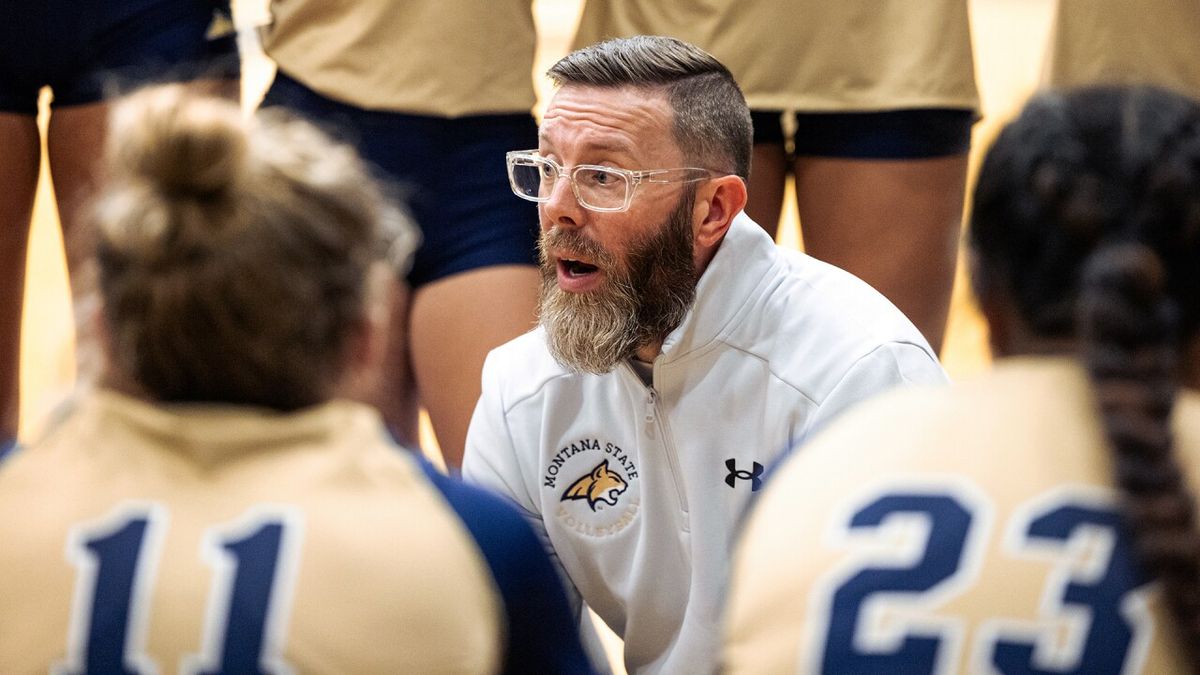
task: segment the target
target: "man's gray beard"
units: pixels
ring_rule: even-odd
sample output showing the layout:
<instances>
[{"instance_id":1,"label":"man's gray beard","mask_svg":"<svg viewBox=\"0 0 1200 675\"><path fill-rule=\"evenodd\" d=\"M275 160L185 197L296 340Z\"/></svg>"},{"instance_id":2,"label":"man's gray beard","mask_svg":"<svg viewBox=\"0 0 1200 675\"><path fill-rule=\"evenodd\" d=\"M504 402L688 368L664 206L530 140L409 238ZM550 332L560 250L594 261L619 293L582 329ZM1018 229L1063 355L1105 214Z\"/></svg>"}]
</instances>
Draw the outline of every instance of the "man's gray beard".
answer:
<instances>
[{"instance_id":1,"label":"man's gray beard","mask_svg":"<svg viewBox=\"0 0 1200 675\"><path fill-rule=\"evenodd\" d=\"M658 231L632 243L623 267L616 263L614 255L573 231L555 230L542 236L541 254L542 285L538 319L546 334L549 351L560 364L573 371L604 374L635 355L638 348L662 340L683 321L694 300L696 281L693 257L693 239L690 220L695 190L684 190L679 204ZM589 258L605 271L604 287L588 293L569 293L558 288L556 265L546 259L547 240Z\"/></svg>"}]
</instances>

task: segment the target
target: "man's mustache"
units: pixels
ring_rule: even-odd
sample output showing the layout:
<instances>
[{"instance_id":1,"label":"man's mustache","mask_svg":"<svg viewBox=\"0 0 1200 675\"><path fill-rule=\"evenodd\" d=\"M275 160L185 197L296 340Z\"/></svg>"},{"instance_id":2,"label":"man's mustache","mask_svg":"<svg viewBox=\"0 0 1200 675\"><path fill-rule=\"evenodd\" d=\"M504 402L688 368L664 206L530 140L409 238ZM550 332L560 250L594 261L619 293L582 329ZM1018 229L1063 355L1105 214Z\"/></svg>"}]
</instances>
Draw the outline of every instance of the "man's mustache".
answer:
<instances>
[{"instance_id":1,"label":"man's mustache","mask_svg":"<svg viewBox=\"0 0 1200 675\"><path fill-rule=\"evenodd\" d=\"M609 267L613 261L614 257L608 250L598 243L575 230L568 230L555 227L548 230L543 231L540 237L539 255L543 263L547 262L546 252L551 249L556 249L562 251L568 251L601 267Z\"/></svg>"}]
</instances>

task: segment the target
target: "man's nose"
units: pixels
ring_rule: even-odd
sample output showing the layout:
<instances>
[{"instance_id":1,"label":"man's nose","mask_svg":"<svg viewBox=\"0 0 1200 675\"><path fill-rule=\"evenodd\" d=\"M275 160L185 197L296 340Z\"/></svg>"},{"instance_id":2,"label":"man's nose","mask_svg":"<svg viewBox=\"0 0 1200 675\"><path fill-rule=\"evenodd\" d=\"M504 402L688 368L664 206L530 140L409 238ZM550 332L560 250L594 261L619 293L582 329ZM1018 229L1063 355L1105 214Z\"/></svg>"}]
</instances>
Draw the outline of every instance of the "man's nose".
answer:
<instances>
[{"instance_id":1,"label":"man's nose","mask_svg":"<svg viewBox=\"0 0 1200 675\"><path fill-rule=\"evenodd\" d=\"M564 174L552 185L548 200L542 204L543 218L543 227L555 226L575 228L582 226L585 211L574 193L570 177Z\"/></svg>"}]
</instances>

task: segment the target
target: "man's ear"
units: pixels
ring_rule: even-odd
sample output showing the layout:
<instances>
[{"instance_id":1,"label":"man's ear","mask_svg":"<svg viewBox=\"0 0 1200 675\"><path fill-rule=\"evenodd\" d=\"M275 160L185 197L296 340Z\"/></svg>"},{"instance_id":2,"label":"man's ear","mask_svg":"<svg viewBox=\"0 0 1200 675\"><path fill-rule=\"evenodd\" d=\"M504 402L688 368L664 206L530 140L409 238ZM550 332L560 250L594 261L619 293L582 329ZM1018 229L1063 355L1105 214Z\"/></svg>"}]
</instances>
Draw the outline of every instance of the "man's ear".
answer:
<instances>
[{"instance_id":1,"label":"man's ear","mask_svg":"<svg viewBox=\"0 0 1200 675\"><path fill-rule=\"evenodd\" d=\"M712 179L703 184L697 193L693 216L695 244L698 250L713 250L722 239L735 216L745 207L748 198L746 185L743 179L735 175L728 175Z\"/></svg>"}]
</instances>

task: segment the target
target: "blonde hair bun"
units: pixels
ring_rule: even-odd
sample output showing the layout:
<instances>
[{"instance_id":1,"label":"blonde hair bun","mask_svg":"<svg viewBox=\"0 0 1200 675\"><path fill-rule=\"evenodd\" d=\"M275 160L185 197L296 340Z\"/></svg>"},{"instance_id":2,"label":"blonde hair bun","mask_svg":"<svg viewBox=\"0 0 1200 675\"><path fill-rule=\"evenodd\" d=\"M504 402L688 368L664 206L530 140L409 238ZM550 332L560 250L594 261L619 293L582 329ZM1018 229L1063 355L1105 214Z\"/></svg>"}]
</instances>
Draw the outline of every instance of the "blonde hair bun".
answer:
<instances>
[{"instance_id":1,"label":"blonde hair bun","mask_svg":"<svg viewBox=\"0 0 1200 675\"><path fill-rule=\"evenodd\" d=\"M229 101L189 94L183 84L145 89L136 93L115 108L111 119L113 139L121 139L109 147L113 170L130 180L144 182L171 199L220 197L236 185L244 170L248 154L248 124L236 104Z\"/></svg>"},{"instance_id":2,"label":"blonde hair bun","mask_svg":"<svg viewBox=\"0 0 1200 675\"><path fill-rule=\"evenodd\" d=\"M237 105L182 86L159 86L135 92L114 107L108 144L108 181L95 206L96 255L111 367L157 401L225 402L292 411L327 399L350 365L348 345L377 301L368 301L367 280L372 268L394 250L396 260L406 260L417 240L413 228L352 148L335 142L305 120L278 110L245 117Z\"/></svg>"}]
</instances>

